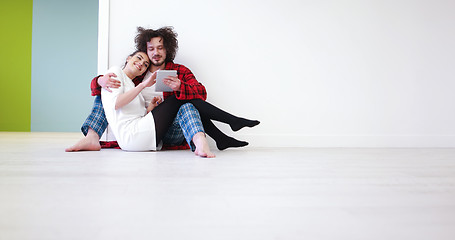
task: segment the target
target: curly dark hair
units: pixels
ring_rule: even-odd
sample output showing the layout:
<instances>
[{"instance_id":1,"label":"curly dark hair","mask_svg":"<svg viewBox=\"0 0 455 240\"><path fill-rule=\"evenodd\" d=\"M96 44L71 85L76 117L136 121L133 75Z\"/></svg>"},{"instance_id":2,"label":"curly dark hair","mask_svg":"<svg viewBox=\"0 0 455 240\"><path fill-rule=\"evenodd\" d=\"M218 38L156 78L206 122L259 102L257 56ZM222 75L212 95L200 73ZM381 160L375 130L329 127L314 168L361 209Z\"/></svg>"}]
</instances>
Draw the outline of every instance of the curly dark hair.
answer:
<instances>
[{"instance_id":1,"label":"curly dark hair","mask_svg":"<svg viewBox=\"0 0 455 240\"><path fill-rule=\"evenodd\" d=\"M176 55L178 48L178 42L177 38L178 34L172 29L174 28L169 26L167 27L163 27L156 30L151 29L147 29L140 27L137 28L138 33L135 38L136 48L139 51L147 52L147 44L152 38L157 37L161 37L163 40L163 44L166 51L166 57L165 62L172 62Z\"/></svg>"}]
</instances>

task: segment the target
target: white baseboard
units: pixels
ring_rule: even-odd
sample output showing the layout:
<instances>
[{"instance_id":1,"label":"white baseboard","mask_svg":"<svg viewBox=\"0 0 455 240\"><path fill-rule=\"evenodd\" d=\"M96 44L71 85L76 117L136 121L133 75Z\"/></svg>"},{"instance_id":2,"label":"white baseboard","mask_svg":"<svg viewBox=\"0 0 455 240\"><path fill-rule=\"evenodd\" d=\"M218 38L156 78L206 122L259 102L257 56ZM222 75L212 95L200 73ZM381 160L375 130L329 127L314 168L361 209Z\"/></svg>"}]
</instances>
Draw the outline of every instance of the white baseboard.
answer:
<instances>
[{"instance_id":1,"label":"white baseboard","mask_svg":"<svg viewBox=\"0 0 455 240\"><path fill-rule=\"evenodd\" d=\"M265 134L261 135L237 134L234 137L240 140L248 141L252 147L294 147L317 148L331 148L335 147L358 148L455 148L455 136L423 136L419 135L411 136L319 136L297 135L269 135Z\"/></svg>"}]
</instances>

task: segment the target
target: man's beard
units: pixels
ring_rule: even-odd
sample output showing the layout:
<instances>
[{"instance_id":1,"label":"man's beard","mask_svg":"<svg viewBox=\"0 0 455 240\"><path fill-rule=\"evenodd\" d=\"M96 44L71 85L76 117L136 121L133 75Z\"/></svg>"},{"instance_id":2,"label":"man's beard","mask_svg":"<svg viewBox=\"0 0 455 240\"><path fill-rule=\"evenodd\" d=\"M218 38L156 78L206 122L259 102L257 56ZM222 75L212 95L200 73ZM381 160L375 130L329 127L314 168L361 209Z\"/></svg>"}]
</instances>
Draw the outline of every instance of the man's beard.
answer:
<instances>
[{"instance_id":1,"label":"man's beard","mask_svg":"<svg viewBox=\"0 0 455 240\"><path fill-rule=\"evenodd\" d=\"M165 61L165 59L161 60L162 61L156 62L154 61L152 57L151 65L152 64L154 66L158 67L163 65Z\"/></svg>"}]
</instances>

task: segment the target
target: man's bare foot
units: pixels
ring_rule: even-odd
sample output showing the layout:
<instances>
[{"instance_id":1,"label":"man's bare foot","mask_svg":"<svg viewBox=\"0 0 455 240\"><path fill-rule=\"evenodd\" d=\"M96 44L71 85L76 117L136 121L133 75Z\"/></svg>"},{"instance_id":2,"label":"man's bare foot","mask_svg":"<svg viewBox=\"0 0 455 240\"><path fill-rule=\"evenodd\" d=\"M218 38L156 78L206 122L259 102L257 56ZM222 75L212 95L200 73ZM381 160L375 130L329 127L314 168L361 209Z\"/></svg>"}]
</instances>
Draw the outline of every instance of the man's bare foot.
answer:
<instances>
[{"instance_id":1,"label":"man's bare foot","mask_svg":"<svg viewBox=\"0 0 455 240\"><path fill-rule=\"evenodd\" d=\"M203 132L199 132L194 135L192 140L196 147L195 154L196 155L202 157L210 158L214 158L216 156L210 150L205 134Z\"/></svg>"},{"instance_id":2,"label":"man's bare foot","mask_svg":"<svg viewBox=\"0 0 455 240\"><path fill-rule=\"evenodd\" d=\"M87 135L82 139L77 142L76 144L70 147L65 149L66 152L83 151L100 151L101 147L99 142L99 138L97 134L90 128Z\"/></svg>"}]
</instances>

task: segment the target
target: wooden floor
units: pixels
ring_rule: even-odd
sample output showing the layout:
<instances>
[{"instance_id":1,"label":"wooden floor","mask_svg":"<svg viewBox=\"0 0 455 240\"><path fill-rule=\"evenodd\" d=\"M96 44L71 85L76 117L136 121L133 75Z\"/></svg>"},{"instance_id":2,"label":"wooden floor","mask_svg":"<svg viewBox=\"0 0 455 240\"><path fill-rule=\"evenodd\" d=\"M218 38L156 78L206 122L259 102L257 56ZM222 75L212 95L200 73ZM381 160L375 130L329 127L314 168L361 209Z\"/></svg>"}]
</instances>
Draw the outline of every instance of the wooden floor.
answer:
<instances>
[{"instance_id":1,"label":"wooden floor","mask_svg":"<svg viewBox=\"0 0 455 240\"><path fill-rule=\"evenodd\" d=\"M0 240L67 240L174 239L247 240L338 239L361 240L420 239L455 240L455 149L364 149L246 148L216 152L217 159L204 159L196 157L189 151L131 152L110 149L97 152L67 153L63 150L81 137L80 133L4 133L0 134Z\"/></svg>"}]
</instances>

